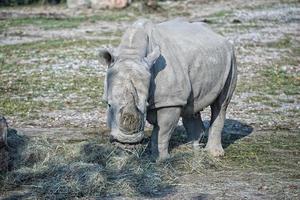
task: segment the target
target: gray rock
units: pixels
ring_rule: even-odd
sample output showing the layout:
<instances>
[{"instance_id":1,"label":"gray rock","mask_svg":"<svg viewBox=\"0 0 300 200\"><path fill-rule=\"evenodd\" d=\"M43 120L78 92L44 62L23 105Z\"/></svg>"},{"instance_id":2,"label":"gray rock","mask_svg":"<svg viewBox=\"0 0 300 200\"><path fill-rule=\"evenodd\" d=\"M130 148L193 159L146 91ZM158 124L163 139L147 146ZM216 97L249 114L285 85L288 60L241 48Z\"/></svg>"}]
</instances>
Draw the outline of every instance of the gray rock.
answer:
<instances>
[{"instance_id":1,"label":"gray rock","mask_svg":"<svg viewBox=\"0 0 300 200\"><path fill-rule=\"evenodd\" d=\"M68 8L73 9L84 9L91 8L96 10L99 9L103 9L110 8L108 9L117 8L123 8L127 6L127 5L131 3L131 0L67 0L67 4Z\"/></svg>"},{"instance_id":2,"label":"gray rock","mask_svg":"<svg viewBox=\"0 0 300 200\"><path fill-rule=\"evenodd\" d=\"M116 8L123 8L127 6L127 5L131 3L131 0L90 0L91 6L92 9L96 9L111 8L109 9Z\"/></svg>"},{"instance_id":3,"label":"gray rock","mask_svg":"<svg viewBox=\"0 0 300 200\"><path fill-rule=\"evenodd\" d=\"M71 9L85 9L89 8L91 4L89 0L67 0L67 7Z\"/></svg>"}]
</instances>

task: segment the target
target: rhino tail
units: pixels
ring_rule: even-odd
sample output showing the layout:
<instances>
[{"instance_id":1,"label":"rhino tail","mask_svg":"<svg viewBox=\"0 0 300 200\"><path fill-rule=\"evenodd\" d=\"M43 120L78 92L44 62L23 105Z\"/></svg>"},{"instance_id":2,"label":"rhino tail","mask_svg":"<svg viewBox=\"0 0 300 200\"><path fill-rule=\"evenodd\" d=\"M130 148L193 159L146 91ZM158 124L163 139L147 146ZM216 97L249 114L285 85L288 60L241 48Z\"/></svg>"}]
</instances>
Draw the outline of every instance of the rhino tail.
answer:
<instances>
[{"instance_id":1,"label":"rhino tail","mask_svg":"<svg viewBox=\"0 0 300 200\"><path fill-rule=\"evenodd\" d=\"M232 49L231 63L230 70L228 77L225 84L226 91L227 89L226 95L225 104L228 105L233 95L233 93L236 87L237 81L237 66L236 59L233 47Z\"/></svg>"}]
</instances>

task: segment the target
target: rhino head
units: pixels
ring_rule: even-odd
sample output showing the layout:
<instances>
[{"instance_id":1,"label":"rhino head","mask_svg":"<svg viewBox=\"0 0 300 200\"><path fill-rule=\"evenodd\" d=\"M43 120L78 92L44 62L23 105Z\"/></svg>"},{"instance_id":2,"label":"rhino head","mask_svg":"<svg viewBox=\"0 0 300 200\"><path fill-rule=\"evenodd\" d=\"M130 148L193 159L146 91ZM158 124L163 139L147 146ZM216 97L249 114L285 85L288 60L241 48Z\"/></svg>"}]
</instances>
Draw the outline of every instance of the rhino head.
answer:
<instances>
[{"instance_id":1,"label":"rhino head","mask_svg":"<svg viewBox=\"0 0 300 200\"><path fill-rule=\"evenodd\" d=\"M114 56L111 50L106 49L100 50L100 62L104 63L108 66L107 73L105 78L103 99L107 104L107 125L110 130L111 140L123 143L139 143L144 137L144 127L146 119L148 94L151 75L150 70L159 56L160 56L160 51L158 47L155 47L152 52L144 56L124 55Z\"/></svg>"}]
</instances>

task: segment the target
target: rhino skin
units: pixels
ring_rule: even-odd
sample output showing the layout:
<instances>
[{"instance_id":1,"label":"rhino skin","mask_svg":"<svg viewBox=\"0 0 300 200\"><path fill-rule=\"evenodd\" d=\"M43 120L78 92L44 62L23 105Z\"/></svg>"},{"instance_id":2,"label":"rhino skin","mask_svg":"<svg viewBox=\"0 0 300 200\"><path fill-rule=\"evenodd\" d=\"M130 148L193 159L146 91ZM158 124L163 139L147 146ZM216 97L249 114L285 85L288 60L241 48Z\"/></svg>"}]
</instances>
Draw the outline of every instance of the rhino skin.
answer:
<instances>
[{"instance_id":1,"label":"rhino skin","mask_svg":"<svg viewBox=\"0 0 300 200\"><path fill-rule=\"evenodd\" d=\"M191 23L181 19L177 19L161 23L155 24L148 20L143 19L137 21L125 31L119 46L115 49L100 49L100 62L108 65L104 86L103 99L108 103L107 118L107 124L111 131L111 139L124 143L138 143L144 138L144 125L146 120L153 125L151 140L151 148L153 156L158 156L158 160L164 160L170 157L168 152L170 137L181 116L190 142L195 147L199 146L200 138L204 132L204 126L201 118L200 111L209 106L211 107L211 117L208 140L205 149L214 156L222 156L224 152L221 142L221 133L224 125L226 110L236 87L237 71L233 46L223 37L212 31L205 23L199 22Z\"/></svg>"}]
</instances>

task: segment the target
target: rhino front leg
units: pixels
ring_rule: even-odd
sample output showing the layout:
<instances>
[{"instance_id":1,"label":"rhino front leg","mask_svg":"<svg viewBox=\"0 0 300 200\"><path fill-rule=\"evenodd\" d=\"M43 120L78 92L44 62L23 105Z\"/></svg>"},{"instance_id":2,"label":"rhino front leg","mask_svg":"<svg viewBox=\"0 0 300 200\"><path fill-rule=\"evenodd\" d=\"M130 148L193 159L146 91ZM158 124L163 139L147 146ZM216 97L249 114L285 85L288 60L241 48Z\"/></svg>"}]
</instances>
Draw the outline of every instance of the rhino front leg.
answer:
<instances>
[{"instance_id":1,"label":"rhino front leg","mask_svg":"<svg viewBox=\"0 0 300 200\"><path fill-rule=\"evenodd\" d=\"M188 137L188 142L192 142L192 144L194 148L198 148L199 147L199 143L201 139L204 134L205 129L201 116L200 112L190 116L183 117L183 124L186 130Z\"/></svg>"},{"instance_id":2,"label":"rhino front leg","mask_svg":"<svg viewBox=\"0 0 300 200\"><path fill-rule=\"evenodd\" d=\"M171 138L171 135L175 128L178 122L180 116L181 110L181 108L177 107L168 107L166 108L161 108L156 111L156 122L153 129L151 140L151 144L152 154L156 157L158 153L158 160L156 161L162 161L168 159L170 156L168 151L170 138Z\"/></svg>"}]
</instances>

